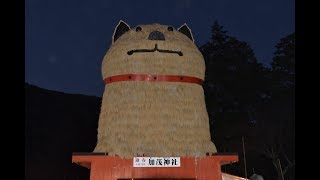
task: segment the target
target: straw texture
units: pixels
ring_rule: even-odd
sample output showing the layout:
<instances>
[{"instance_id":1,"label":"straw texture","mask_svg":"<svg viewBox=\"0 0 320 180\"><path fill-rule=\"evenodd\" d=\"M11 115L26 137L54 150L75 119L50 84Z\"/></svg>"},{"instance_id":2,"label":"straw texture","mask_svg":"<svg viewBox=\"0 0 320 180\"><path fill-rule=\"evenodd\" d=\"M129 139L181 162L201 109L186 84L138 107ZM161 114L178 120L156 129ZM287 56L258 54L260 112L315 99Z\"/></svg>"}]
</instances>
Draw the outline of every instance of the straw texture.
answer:
<instances>
[{"instance_id":1,"label":"straw texture","mask_svg":"<svg viewBox=\"0 0 320 180\"><path fill-rule=\"evenodd\" d=\"M130 158L138 155L153 156L194 156L198 157L205 156L207 152L212 153L217 151L215 145L211 142L208 115L206 109L203 90L201 86L197 84L174 82L157 82L125 81L108 84L105 88L103 96L98 129L98 141L94 152L107 152L111 155L117 155L121 157ZM177 31L168 31L166 25L153 24L149 25L140 25L142 31L137 32L133 29L127 32L114 42L103 59L102 68L102 75L104 79L110 76L125 74L146 74L179 75L191 76L204 79L205 65L202 55L192 41L183 34ZM128 55L127 52L136 49L153 49L157 43L159 49L167 50L182 51L183 56L168 53L152 52L139 53ZM162 32L165 37L165 41L151 40L147 40L149 33L156 30Z\"/></svg>"}]
</instances>

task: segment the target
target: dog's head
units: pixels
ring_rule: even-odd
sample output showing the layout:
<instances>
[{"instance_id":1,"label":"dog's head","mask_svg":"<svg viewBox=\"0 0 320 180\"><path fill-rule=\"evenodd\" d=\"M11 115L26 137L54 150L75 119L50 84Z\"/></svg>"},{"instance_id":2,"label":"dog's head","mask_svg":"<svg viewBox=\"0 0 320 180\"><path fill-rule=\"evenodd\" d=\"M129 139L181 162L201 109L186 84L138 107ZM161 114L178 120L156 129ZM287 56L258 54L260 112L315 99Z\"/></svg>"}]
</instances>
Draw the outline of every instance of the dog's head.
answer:
<instances>
[{"instance_id":1,"label":"dog's head","mask_svg":"<svg viewBox=\"0 0 320 180\"><path fill-rule=\"evenodd\" d=\"M105 56L102 63L102 74L104 79L111 76L126 74L143 74L166 75L176 75L198 77L196 78L204 79L205 67L203 56L194 43L194 40L190 28L185 24L177 29L171 26L157 24L139 25L133 28L128 25L124 21L120 21L116 27L112 39L112 44Z\"/></svg>"}]
</instances>

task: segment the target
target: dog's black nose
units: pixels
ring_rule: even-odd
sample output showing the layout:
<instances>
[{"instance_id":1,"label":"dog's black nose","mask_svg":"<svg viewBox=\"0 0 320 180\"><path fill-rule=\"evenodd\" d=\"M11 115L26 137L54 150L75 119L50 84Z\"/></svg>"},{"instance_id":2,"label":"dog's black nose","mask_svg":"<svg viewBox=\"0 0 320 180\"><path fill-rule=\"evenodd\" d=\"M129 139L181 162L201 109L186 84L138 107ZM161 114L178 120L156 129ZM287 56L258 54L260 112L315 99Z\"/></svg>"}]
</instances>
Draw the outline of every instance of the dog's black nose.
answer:
<instances>
[{"instance_id":1,"label":"dog's black nose","mask_svg":"<svg viewBox=\"0 0 320 180\"><path fill-rule=\"evenodd\" d=\"M163 33L159 31L154 31L150 33L148 39L151 40L165 40L165 37Z\"/></svg>"}]
</instances>

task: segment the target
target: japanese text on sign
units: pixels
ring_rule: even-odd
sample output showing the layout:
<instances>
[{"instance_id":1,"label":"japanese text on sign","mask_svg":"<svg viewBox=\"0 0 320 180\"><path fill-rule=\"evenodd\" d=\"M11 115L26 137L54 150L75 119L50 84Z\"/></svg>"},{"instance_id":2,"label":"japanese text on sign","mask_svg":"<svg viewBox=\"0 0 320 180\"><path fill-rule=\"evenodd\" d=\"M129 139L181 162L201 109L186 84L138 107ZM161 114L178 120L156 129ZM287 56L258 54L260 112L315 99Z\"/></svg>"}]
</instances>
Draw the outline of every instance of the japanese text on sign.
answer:
<instances>
[{"instance_id":1,"label":"japanese text on sign","mask_svg":"<svg viewBox=\"0 0 320 180\"><path fill-rule=\"evenodd\" d=\"M180 157L134 157L133 160L133 167L180 167Z\"/></svg>"}]
</instances>

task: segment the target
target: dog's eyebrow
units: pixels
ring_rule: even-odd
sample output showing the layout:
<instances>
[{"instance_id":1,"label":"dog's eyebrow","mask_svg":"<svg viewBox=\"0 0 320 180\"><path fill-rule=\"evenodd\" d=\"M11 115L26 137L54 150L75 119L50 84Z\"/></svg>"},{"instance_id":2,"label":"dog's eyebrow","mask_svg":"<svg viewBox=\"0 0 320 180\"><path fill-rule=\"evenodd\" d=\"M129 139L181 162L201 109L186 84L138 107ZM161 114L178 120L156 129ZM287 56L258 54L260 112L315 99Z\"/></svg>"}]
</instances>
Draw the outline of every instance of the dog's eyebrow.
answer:
<instances>
[{"instance_id":1,"label":"dog's eyebrow","mask_svg":"<svg viewBox=\"0 0 320 180\"><path fill-rule=\"evenodd\" d=\"M164 50L158 49L157 44L155 44L155 48L151 49L141 49L131 50L127 52L128 55L132 55L134 53L149 52L154 52L156 51L164 53L175 53L179 55L179 56L183 56L183 53L180 51Z\"/></svg>"}]
</instances>

